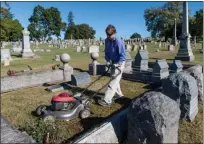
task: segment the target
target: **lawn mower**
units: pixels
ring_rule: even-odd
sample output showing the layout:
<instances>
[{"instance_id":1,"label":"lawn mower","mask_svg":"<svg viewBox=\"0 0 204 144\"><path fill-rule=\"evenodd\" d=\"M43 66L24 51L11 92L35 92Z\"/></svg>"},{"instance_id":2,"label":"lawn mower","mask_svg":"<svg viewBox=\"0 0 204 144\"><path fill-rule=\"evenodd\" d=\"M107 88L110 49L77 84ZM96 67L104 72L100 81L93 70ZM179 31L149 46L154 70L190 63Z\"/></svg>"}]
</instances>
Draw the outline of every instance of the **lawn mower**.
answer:
<instances>
[{"instance_id":1,"label":"lawn mower","mask_svg":"<svg viewBox=\"0 0 204 144\"><path fill-rule=\"evenodd\" d=\"M49 121L52 122L54 122L56 118L57 119L67 120L68 121L78 117L82 119L88 118L90 116L91 112L91 111L88 106L88 104L90 101L95 95L109 84L111 80L115 79L121 72L121 70L117 67L115 65L110 65L112 66L108 66L108 68L106 72L102 75L99 77L84 89L81 93L77 93L73 95L70 94L65 92L66 93L62 93L56 96L53 96L51 101L51 105L49 106L44 105L40 105L36 110L37 115L42 117L45 122ZM111 77L109 81L92 95L87 98L83 99L84 92L92 85L102 77L106 75L111 67L113 67L114 66L119 70L119 72L115 77Z\"/></svg>"}]
</instances>

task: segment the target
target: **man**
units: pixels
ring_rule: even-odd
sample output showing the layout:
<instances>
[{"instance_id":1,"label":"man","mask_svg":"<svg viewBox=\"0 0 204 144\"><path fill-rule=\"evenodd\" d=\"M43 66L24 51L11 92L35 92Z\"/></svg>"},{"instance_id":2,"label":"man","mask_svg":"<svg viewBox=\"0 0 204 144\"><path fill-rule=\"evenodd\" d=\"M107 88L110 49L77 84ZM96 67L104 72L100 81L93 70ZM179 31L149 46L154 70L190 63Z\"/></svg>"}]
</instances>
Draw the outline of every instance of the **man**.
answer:
<instances>
[{"instance_id":1,"label":"man","mask_svg":"<svg viewBox=\"0 0 204 144\"><path fill-rule=\"evenodd\" d=\"M126 57L125 52L125 47L123 43L120 38L118 38L115 36L116 32L116 30L114 26L109 24L105 31L107 35L107 37L105 41L105 57L107 65L108 66L113 65L115 65L111 67L111 78L113 79L109 84L107 89L105 93L105 97L101 100L98 101L99 104L103 106L110 106L112 102L112 100L115 94L116 99L117 98L122 98L123 96L122 92L120 88L120 82L125 64ZM121 71L120 75L119 73L120 71ZM121 69L119 70L117 68ZM116 77L114 76L118 76ZM115 77L114 79L113 77Z\"/></svg>"}]
</instances>

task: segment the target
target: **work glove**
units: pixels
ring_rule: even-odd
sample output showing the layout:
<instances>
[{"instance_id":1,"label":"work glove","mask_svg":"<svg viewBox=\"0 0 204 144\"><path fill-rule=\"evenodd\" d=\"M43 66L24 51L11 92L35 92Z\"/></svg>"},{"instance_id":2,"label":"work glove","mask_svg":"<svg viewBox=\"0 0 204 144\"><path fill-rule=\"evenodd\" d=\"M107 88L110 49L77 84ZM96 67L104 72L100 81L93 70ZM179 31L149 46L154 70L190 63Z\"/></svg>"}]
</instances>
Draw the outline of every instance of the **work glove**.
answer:
<instances>
[{"instance_id":1,"label":"work glove","mask_svg":"<svg viewBox=\"0 0 204 144\"><path fill-rule=\"evenodd\" d=\"M106 62L106 66L109 67L110 67L110 62Z\"/></svg>"}]
</instances>

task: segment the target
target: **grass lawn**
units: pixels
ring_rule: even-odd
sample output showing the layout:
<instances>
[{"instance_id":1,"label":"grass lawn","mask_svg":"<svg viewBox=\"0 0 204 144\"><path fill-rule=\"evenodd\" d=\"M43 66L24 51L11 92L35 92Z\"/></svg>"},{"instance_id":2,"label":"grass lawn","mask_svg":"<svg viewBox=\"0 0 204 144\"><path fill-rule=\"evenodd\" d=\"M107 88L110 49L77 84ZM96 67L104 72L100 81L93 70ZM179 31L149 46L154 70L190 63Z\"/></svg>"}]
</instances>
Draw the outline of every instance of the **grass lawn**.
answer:
<instances>
[{"instance_id":1,"label":"grass lawn","mask_svg":"<svg viewBox=\"0 0 204 144\"><path fill-rule=\"evenodd\" d=\"M126 97L123 101L118 102L114 102L112 106L108 108L102 108L96 104L95 100L92 100L89 105L93 113L90 118L82 120L78 119L79 118L69 121L62 121L60 120L56 121L54 125L50 126L44 124L39 118L35 116L34 112L37 107L42 104L50 104L50 101L53 95L56 95L62 92L57 92L51 93L44 90L46 87L42 86L27 88L6 93L1 94L1 111L4 116L15 126L21 130L26 130L28 134L32 135L35 139L40 141L41 143L48 131L50 134L50 142L55 143L67 143L75 136L79 133L96 125L102 122L103 120L128 106L128 104L132 99L150 89L147 84L135 82L131 82L126 80L121 80L121 87L123 92ZM40 48L46 49L51 49L51 52L36 52L35 54L41 57L37 59L23 59L12 56L12 59L17 59L10 63L10 66L6 67L1 65L1 76L5 76L8 69L19 70L27 69L27 64L34 68L37 68L36 71L47 69L51 69L50 65L56 64L61 62L53 62L52 60L56 54L67 53L71 56L71 60L69 64L74 68L78 68L84 70L88 70L88 64L91 63L91 60L88 53L77 53L74 48L65 49L47 48L47 45L40 45ZM179 136L179 143L202 143L202 105L200 102L199 107L199 112L196 117L195 121L190 123L185 121L180 121ZM168 48L160 48L160 52L156 52L156 49L158 49L158 45L152 44L146 44L149 52L150 61L156 61L157 58L162 58L167 59L168 62L172 62L177 52L177 50L174 52L164 51ZM108 81L109 77L104 77L98 82L90 88L86 95L90 95ZM196 58L192 63L197 64L202 64L202 55L199 51L201 48L201 43L198 43L196 49L193 49L193 52ZM99 62L104 63L103 46L100 49L100 55ZM137 52L130 52L133 60ZM84 87L80 87L78 90L83 90ZM91 76L92 80L98 78ZM100 93L104 94L104 90ZM68 92L73 92L72 89Z\"/></svg>"}]
</instances>

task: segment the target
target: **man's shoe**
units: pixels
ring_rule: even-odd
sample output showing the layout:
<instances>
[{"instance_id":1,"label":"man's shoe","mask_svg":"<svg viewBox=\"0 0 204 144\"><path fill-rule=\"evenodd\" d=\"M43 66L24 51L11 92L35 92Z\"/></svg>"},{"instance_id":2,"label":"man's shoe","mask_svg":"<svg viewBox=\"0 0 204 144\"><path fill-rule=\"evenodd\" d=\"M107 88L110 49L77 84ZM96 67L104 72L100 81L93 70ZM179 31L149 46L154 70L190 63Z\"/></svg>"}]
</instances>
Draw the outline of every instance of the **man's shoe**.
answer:
<instances>
[{"instance_id":1,"label":"man's shoe","mask_svg":"<svg viewBox=\"0 0 204 144\"><path fill-rule=\"evenodd\" d=\"M114 94L116 95L112 98L115 100L124 98L124 96L121 96L117 94Z\"/></svg>"},{"instance_id":2,"label":"man's shoe","mask_svg":"<svg viewBox=\"0 0 204 144\"><path fill-rule=\"evenodd\" d=\"M98 103L102 106L111 106L111 103L108 103L104 100L98 100Z\"/></svg>"}]
</instances>

